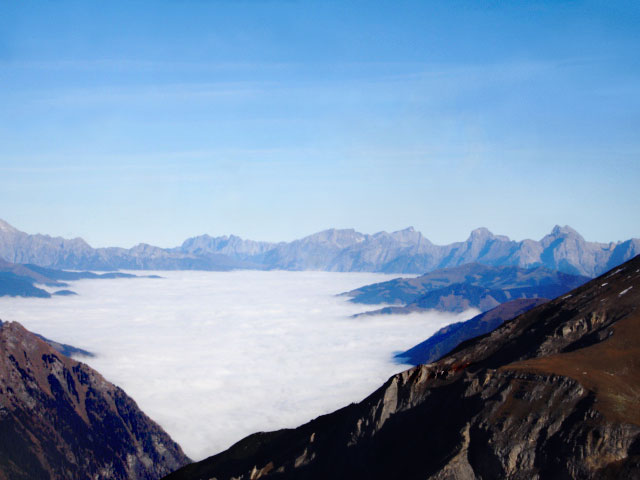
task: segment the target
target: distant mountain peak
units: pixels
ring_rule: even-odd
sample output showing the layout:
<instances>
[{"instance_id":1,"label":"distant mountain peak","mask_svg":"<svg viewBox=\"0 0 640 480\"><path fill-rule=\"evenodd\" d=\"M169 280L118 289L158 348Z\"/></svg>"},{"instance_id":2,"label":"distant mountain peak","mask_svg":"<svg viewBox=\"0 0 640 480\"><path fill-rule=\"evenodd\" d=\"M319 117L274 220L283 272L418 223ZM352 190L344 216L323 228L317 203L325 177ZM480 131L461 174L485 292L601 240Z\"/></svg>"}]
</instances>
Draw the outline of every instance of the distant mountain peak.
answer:
<instances>
[{"instance_id":1,"label":"distant mountain peak","mask_svg":"<svg viewBox=\"0 0 640 480\"><path fill-rule=\"evenodd\" d=\"M469 239L472 240L478 240L482 239L493 238L494 234L489 230L485 227L480 227L473 230L471 231Z\"/></svg>"},{"instance_id":2,"label":"distant mountain peak","mask_svg":"<svg viewBox=\"0 0 640 480\"><path fill-rule=\"evenodd\" d=\"M330 228L305 237L307 239L317 241L331 241L340 243L345 242L350 243L352 242L359 242L364 235L356 231L352 228L348 229L340 229Z\"/></svg>"},{"instance_id":3,"label":"distant mountain peak","mask_svg":"<svg viewBox=\"0 0 640 480\"><path fill-rule=\"evenodd\" d=\"M0 231L2 232L13 233L17 233L20 231L5 221L1 219L0 220Z\"/></svg>"},{"instance_id":4,"label":"distant mountain peak","mask_svg":"<svg viewBox=\"0 0 640 480\"><path fill-rule=\"evenodd\" d=\"M557 237L561 237L576 236L582 238L582 237L576 230L571 227L567 225L563 226L555 225L552 230L550 235Z\"/></svg>"},{"instance_id":5,"label":"distant mountain peak","mask_svg":"<svg viewBox=\"0 0 640 480\"><path fill-rule=\"evenodd\" d=\"M357 233L354 228L342 229L334 228L330 228L315 233L307 236L310 237L318 236L339 235L347 235Z\"/></svg>"},{"instance_id":6,"label":"distant mountain peak","mask_svg":"<svg viewBox=\"0 0 640 480\"><path fill-rule=\"evenodd\" d=\"M467 241L472 243L477 242L485 242L488 240L497 240L505 242L509 242L510 240L509 236L500 235L496 235L491 232L488 228L484 227L480 227L473 230L472 231Z\"/></svg>"}]
</instances>

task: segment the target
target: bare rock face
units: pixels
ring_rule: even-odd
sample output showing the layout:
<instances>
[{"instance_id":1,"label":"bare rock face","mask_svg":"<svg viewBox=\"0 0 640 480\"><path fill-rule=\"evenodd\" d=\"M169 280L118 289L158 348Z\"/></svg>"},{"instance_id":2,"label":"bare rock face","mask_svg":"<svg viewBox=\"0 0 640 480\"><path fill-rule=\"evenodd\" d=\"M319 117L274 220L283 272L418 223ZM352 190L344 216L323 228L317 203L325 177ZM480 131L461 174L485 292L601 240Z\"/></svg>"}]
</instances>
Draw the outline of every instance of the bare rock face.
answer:
<instances>
[{"instance_id":1,"label":"bare rock face","mask_svg":"<svg viewBox=\"0 0 640 480\"><path fill-rule=\"evenodd\" d=\"M113 479L150 480L159 478L189 461L180 448L159 426L145 415L125 392L107 381L98 373L86 365L66 357L16 322L0 325L0 478L9 480L20 479Z\"/></svg>"},{"instance_id":2,"label":"bare rock face","mask_svg":"<svg viewBox=\"0 0 640 480\"><path fill-rule=\"evenodd\" d=\"M640 416L638 386L640 382L640 256L557 299L537 307L505 323L491 333L466 342L435 363L421 365L394 376L361 403L351 405L292 430L253 434L222 453L168 475L167 480L200 479L395 479L543 479L556 478L589 479L640 478Z\"/></svg>"}]
</instances>

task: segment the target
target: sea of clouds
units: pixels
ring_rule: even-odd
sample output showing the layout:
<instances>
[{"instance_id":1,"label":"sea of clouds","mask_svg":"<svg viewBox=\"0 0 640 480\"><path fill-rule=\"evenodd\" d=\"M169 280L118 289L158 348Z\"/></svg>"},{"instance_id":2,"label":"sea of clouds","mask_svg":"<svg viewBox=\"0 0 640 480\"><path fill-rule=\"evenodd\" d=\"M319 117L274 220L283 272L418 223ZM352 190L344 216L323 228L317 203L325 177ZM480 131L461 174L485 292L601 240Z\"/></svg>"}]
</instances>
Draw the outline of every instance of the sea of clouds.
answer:
<instances>
[{"instance_id":1,"label":"sea of clouds","mask_svg":"<svg viewBox=\"0 0 640 480\"><path fill-rule=\"evenodd\" d=\"M394 276L366 273L292 272L263 272L255 271L209 272L157 272L162 279L85 280L72 282L70 288L80 295L45 299L0 297L0 318L5 321L18 321L35 333L97 353L97 358L80 358L132 396L144 412L163 426L193 460L198 460L221 451L250 433L296 426L367 396L390 376L408 367L394 362L392 354L415 345L446 324L471 317L478 311L468 311L461 315L438 313L350 318L352 314L371 309L335 295L374 282L388 280Z\"/></svg>"}]
</instances>

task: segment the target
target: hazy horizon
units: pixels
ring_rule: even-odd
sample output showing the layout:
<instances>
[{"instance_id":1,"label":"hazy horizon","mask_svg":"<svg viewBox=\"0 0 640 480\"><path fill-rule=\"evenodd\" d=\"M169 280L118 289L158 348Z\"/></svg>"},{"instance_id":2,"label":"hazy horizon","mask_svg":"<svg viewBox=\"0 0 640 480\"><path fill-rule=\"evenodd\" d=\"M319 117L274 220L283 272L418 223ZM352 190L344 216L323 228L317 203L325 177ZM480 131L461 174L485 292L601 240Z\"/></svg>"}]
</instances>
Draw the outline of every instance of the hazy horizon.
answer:
<instances>
[{"instance_id":1,"label":"hazy horizon","mask_svg":"<svg viewBox=\"0 0 640 480\"><path fill-rule=\"evenodd\" d=\"M325 228L353 228L362 232L393 231L412 225L437 245L460 240L479 225L516 239L540 239L554 224L570 225L589 240L604 242L639 236L629 213L640 209L636 188L640 172L640 50L640 3L624 0L610 4L593 1L474 2L388 1L277 1L88 2L65 0L58 2L4 2L0 7L0 100L4 108L0 118L0 201L2 218L24 231L83 238L93 246L132 245L141 242L173 247L187 237L203 233L275 241L299 238Z\"/></svg>"}]
</instances>

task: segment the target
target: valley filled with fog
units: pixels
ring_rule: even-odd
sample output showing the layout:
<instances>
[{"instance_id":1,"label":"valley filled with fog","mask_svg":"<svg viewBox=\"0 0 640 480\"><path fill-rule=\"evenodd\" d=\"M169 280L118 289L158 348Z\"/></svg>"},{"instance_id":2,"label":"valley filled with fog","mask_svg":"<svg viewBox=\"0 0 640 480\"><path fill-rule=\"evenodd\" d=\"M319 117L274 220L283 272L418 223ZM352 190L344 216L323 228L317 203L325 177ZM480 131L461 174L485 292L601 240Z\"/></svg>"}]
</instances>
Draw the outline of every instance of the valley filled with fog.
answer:
<instances>
[{"instance_id":1,"label":"valley filled with fog","mask_svg":"<svg viewBox=\"0 0 640 480\"><path fill-rule=\"evenodd\" d=\"M221 451L250 433L300 425L313 418L364 398L393 374L409 367L393 362L392 353L414 346L444 325L474 316L473 310L460 315L433 313L399 316L349 317L370 308L354 304L336 294L368 284L397 277L372 273L276 272L245 271L219 272L155 272L164 278L70 281L70 288L80 295L45 299L0 297L0 320L20 322L27 328L49 338L94 352L96 358L80 358L132 396L145 413L162 425L195 461Z\"/></svg>"}]
</instances>

